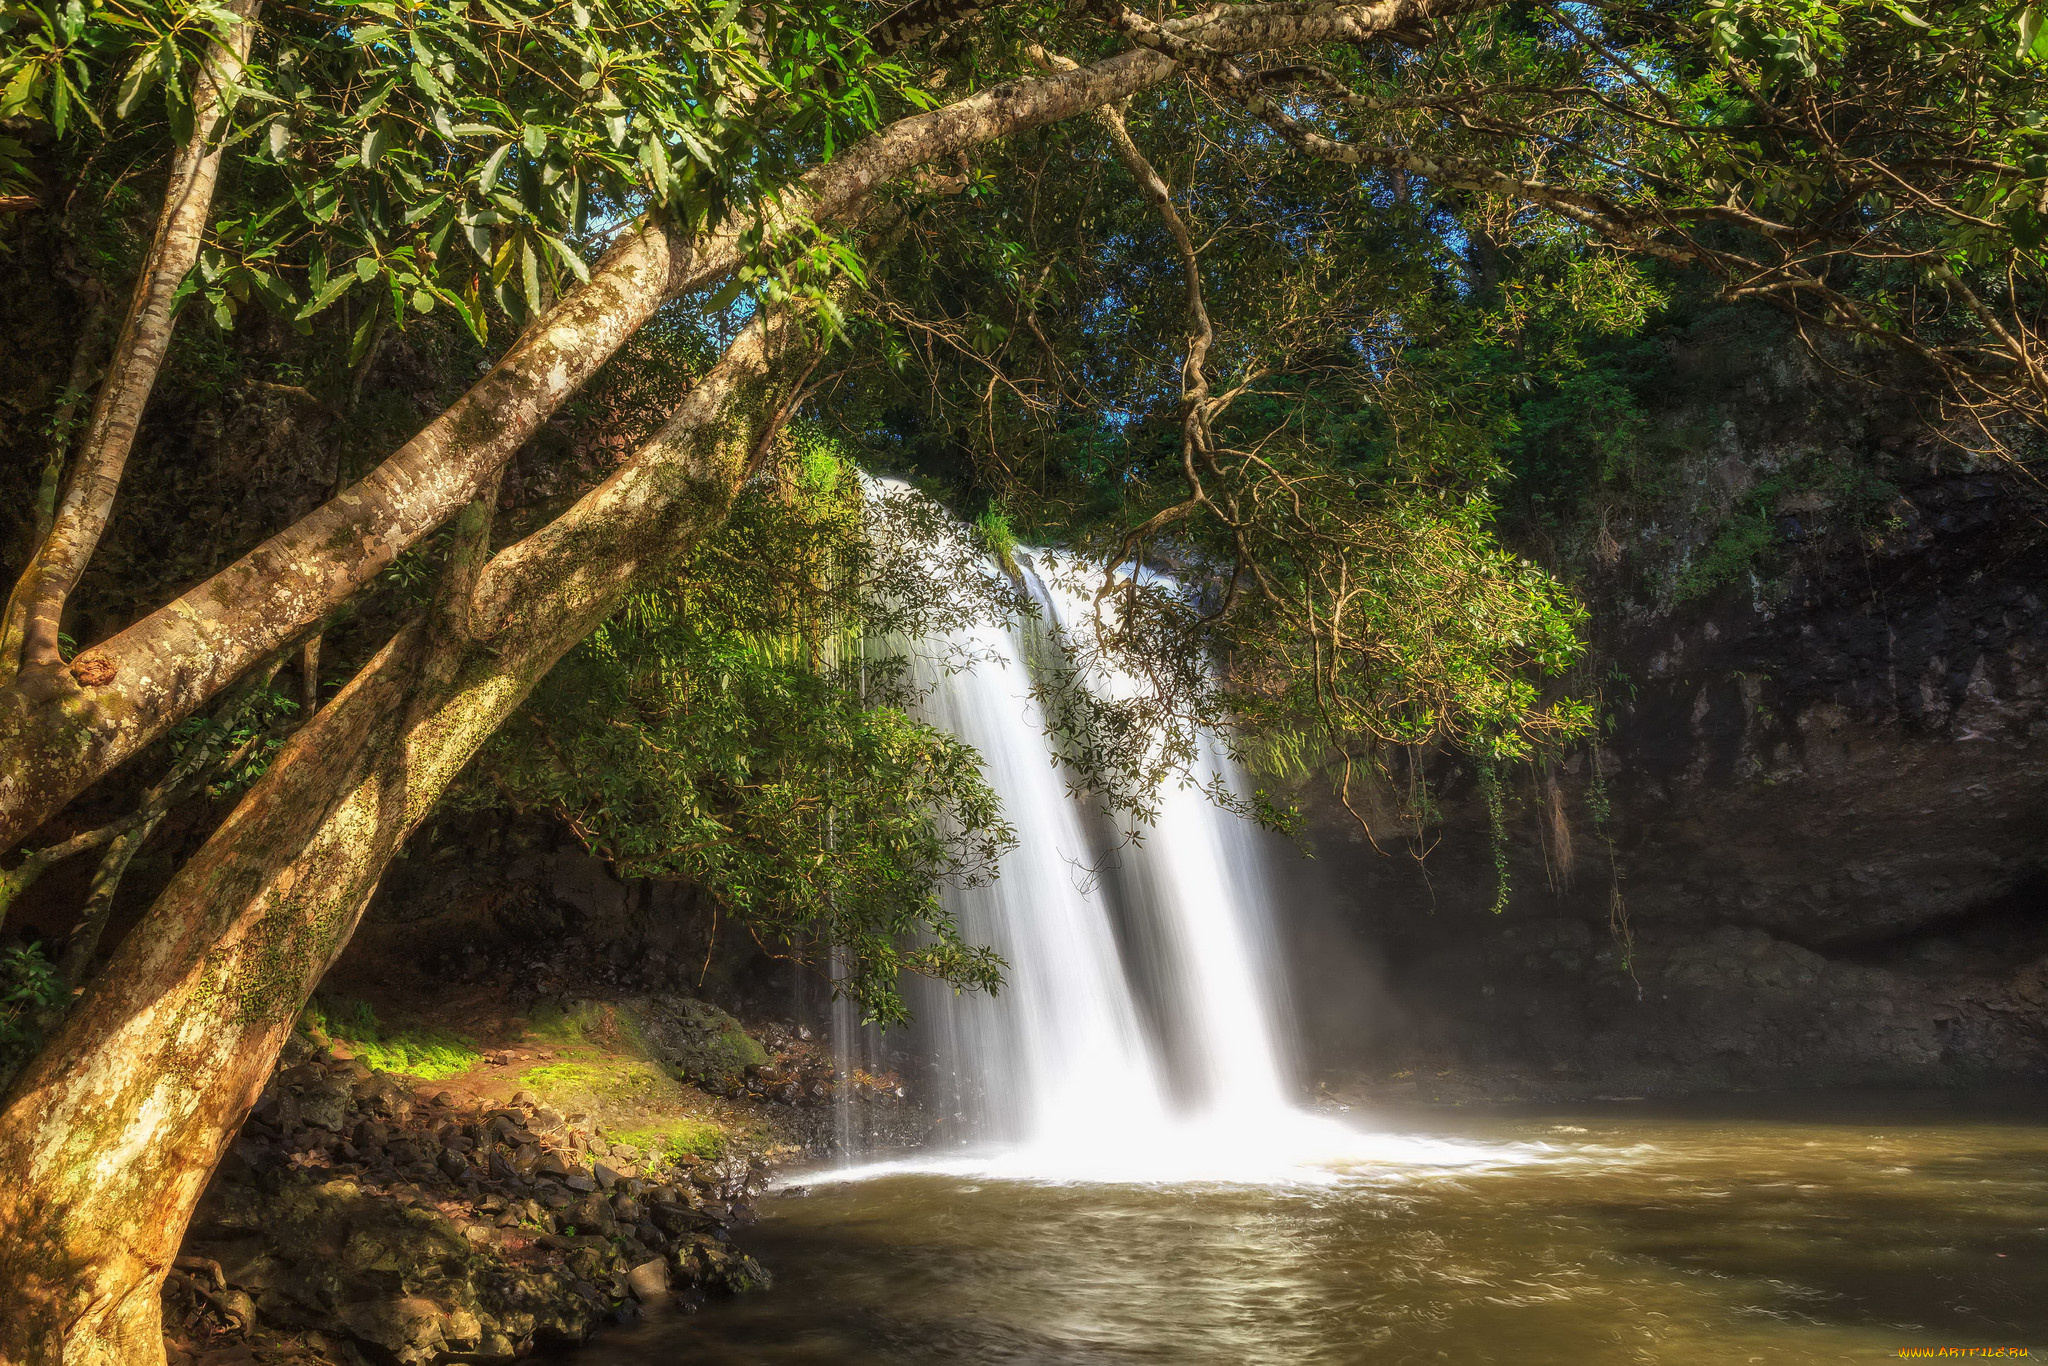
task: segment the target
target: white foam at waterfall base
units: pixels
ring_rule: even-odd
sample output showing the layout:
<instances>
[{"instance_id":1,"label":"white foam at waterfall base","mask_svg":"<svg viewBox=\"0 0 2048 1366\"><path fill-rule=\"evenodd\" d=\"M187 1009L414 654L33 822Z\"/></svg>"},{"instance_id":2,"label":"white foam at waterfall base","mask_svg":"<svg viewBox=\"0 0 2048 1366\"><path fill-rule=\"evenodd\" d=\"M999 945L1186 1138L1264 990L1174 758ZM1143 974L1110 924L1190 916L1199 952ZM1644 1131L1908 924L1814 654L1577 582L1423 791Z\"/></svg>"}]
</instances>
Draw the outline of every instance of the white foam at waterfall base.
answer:
<instances>
[{"instance_id":1,"label":"white foam at waterfall base","mask_svg":"<svg viewBox=\"0 0 2048 1366\"><path fill-rule=\"evenodd\" d=\"M1116 908L1088 837L1087 812L1070 793L1032 688L1025 622L980 625L912 647L923 716L976 748L1018 839L988 886L947 890L947 905L967 940L992 945L1009 966L1002 990L993 997L927 984L912 992L922 1043L939 1061L926 1101L953 1136L947 1148L908 1159L846 1166L802 1180L844 1180L907 1172L1052 1182L1319 1184L1397 1171L1497 1166L1536 1158L1524 1145L1496 1146L1374 1132L1299 1108L1290 1098L1294 1074L1257 829L1209 799L1202 785L1241 779L1214 739L1204 747L1200 771L1162 791L1157 821L1137 845L1121 849ZM1070 635L1091 629L1093 607L1073 578L1078 566L1028 551L1018 563L1045 615ZM1170 1041L1149 1035L1133 984L1135 967L1168 998L1152 1016L1185 1022ZM1085 682L1108 697L1127 696L1140 684L1114 669L1096 669ZM1145 928L1119 946L1113 909ZM1121 954L1141 943L1152 960L1127 964ZM885 496L907 496L900 485L881 484ZM971 554L964 540L938 554ZM1182 1066L1165 1065L1169 1045Z\"/></svg>"},{"instance_id":2,"label":"white foam at waterfall base","mask_svg":"<svg viewBox=\"0 0 2048 1366\"><path fill-rule=\"evenodd\" d=\"M1085 1147L1057 1141L982 1144L952 1155L923 1155L789 1174L779 1184L809 1186L908 1175L934 1175L1043 1184L1284 1187L1390 1183L1448 1172L1480 1172L1562 1159L1568 1155L1542 1144L1490 1143L1370 1130L1290 1107L1241 1124L1215 1115L1169 1119L1153 1127L1133 1127Z\"/></svg>"}]
</instances>

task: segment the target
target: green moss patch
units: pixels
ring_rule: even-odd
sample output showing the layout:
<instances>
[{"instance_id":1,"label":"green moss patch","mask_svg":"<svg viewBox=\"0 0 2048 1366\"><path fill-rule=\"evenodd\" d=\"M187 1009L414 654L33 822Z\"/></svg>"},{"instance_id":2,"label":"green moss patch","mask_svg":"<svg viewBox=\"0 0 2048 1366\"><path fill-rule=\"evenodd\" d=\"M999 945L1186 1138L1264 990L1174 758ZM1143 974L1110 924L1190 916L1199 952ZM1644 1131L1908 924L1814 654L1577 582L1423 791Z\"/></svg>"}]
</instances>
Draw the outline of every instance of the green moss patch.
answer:
<instances>
[{"instance_id":1,"label":"green moss patch","mask_svg":"<svg viewBox=\"0 0 2048 1366\"><path fill-rule=\"evenodd\" d=\"M670 1123L610 1134L612 1141L637 1149L643 1164L658 1165L662 1162L677 1163L688 1159L710 1161L723 1156L733 1142L734 1134L715 1122L691 1119L681 1119Z\"/></svg>"},{"instance_id":2,"label":"green moss patch","mask_svg":"<svg viewBox=\"0 0 2048 1366\"><path fill-rule=\"evenodd\" d=\"M341 1046L360 1061L376 1070L428 1080L438 1080L464 1073L483 1060L471 1039L428 1026L393 1026L380 1022L368 1002L341 997L327 998L315 997L305 1008L300 1027L319 1044Z\"/></svg>"},{"instance_id":3,"label":"green moss patch","mask_svg":"<svg viewBox=\"0 0 2048 1366\"><path fill-rule=\"evenodd\" d=\"M564 1061L531 1068L521 1074L519 1085L564 1108L584 1108L594 1102L618 1106L651 1105L672 1102L680 1092L676 1083L654 1065L638 1058L616 1058L585 1061Z\"/></svg>"}]
</instances>

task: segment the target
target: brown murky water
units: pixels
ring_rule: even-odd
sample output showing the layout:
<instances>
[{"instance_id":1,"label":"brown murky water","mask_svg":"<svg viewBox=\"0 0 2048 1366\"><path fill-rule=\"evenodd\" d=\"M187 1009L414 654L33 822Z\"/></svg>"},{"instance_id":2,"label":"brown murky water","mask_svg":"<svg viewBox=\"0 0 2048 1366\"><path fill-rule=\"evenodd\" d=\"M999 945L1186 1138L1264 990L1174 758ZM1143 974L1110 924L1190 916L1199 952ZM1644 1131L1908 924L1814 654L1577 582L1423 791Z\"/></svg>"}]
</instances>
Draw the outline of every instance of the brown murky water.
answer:
<instances>
[{"instance_id":1,"label":"brown murky water","mask_svg":"<svg viewBox=\"0 0 2048 1366\"><path fill-rule=\"evenodd\" d=\"M1047 1184L956 1174L892 1174L769 1197L741 1243L777 1273L773 1291L606 1335L579 1362L926 1366L931 1363L1163 1363L1227 1366L1429 1362L1578 1363L1870 1362L1926 1347L2028 1348L2048 1356L2048 1114L1960 1115L1944 1102L1807 1101L1769 1113L1649 1113L1638 1105L1569 1116L1376 1115L1374 1127L1452 1141L1459 1156L1404 1160L1404 1139L1328 1180L1263 1186Z\"/></svg>"}]
</instances>

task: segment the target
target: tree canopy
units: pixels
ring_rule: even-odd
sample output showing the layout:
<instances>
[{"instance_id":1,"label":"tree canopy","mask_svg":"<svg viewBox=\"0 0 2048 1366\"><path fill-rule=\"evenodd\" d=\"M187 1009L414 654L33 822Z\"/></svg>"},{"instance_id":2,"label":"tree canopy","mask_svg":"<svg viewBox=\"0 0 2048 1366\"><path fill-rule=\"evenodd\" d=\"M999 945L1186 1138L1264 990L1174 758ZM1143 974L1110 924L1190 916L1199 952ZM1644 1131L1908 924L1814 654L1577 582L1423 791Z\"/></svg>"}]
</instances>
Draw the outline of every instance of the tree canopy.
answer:
<instances>
[{"instance_id":1,"label":"tree canopy","mask_svg":"<svg viewBox=\"0 0 2048 1366\"><path fill-rule=\"evenodd\" d=\"M74 1001L0 1116L0 1286L0 1355L36 1360L151 1338L154 1277L195 1191L181 1153L215 1153L396 852L481 752L471 783L561 815L626 868L699 877L756 930L792 947L853 940L847 988L885 1015L901 968L986 985L996 968L934 914L939 882L980 875L1004 831L967 753L908 717L885 669L849 676L845 644L910 603L863 554L842 462L914 476L1000 553L1018 538L1078 548L1104 564L1093 649L1152 686L1109 705L1052 696L1083 780L1143 814L1145 784L1218 724L1273 767L1372 765L1388 747L1452 745L1493 764L1582 734L1590 712L1571 678L1583 617L1552 570L1501 537L1534 392L1601 411L1599 355L1677 299L1776 309L1845 378L1917 394L1930 427L1959 447L2031 460L2048 398L2039 334L2048 197L2041 10L1999 0L1710 0L1710 4L1284 0L1201 7L544 0L13 0L0 11L0 197L8 268L41 315L15 339L5 527L20 572L0 622L0 848L23 846L6 887L93 849L108 885L180 792L237 797L119 941ZM83 1180L111 1145L131 1156L117 1181ZM299 705L269 702L289 663ZM548 758L566 739L601 770Z\"/></svg>"}]
</instances>

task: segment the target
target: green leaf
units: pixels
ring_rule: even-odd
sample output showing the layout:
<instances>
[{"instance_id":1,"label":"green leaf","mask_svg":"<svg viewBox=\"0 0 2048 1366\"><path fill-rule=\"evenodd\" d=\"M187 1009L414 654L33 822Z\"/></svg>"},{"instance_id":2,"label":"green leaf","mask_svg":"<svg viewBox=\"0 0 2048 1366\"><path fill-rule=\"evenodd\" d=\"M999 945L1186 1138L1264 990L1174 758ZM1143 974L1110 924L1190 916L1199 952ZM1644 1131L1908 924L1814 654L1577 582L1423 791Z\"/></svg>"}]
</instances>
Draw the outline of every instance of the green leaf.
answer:
<instances>
[{"instance_id":1,"label":"green leaf","mask_svg":"<svg viewBox=\"0 0 2048 1366\"><path fill-rule=\"evenodd\" d=\"M414 288L410 300L412 308L420 314L426 314L431 312L435 303L435 295L425 287Z\"/></svg>"},{"instance_id":2,"label":"green leaf","mask_svg":"<svg viewBox=\"0 0 2048 1366\"><path fill-rule=\"evenodd\" d=\"M119 84L114 112L120 119L129 117L138 101L155 83L160 75L157 54L152 50L146 52L131 65Z\"/></svg>"},{"instance_id":3,"label":"green leaf","mask_svg":"<svg viewBox=\"0 0 2048 1366\"><path fill-rule=\"evenodd\" d=\"M541 299L539 262L530 240L521 239L521 252L522 280L525 301L531 316L538 316L541 311Z\"/></svg>"},{"instance_id":4,"label":"green leaf","mask_svg":"<svg viewBox=\"0 0 2048 1366\"><path fill-rule=\"evenodd\" d=\"M582 259L566 242L556 237L543 235L543 239L552 247L571 272L581 282L587 284L590 278L587 265Z\"/></svg>"},{"instance_id":5,"label":"green leaf","mask_svg":"<svg viewBox=\"0 0 2048 1366\"><path fill-rule=\"evenodd\" d=\"M360 143L360 153L363 165L367 168L374 167L392 141L393 131L390 121L382 121L364 134Z\"/></svg>"},{"instance_id":6,"label":"green leaf","mask_svg":"<svg viewBox=\"0 0 2048 1366\"><path fill-rule=\"evenodd\" d=\"M179 145L188 142L192 136L194 127L193 112L185 92L177 80L167 80L164 85L164 99L172 137Z\"/></svg>"},{"instance_id":7,"label":"green leaf","mask_svg":"<svg viewBox=\"0 0 2048 1366\"><path fill-rule=\"evenodd\" d=\"M543 128L529 123L523 130L521 137L522 145L531 157L538 159L544 154L547 143L547 134Z\"/></svg>"},{"instance_id":8,"label":"green leaf","mask_svg":"<svg viewBox=\"0 0 2048 1366\"><path fill-rule=\"evenodd\" d=\"M399 84L397 77L394 75L386 78L380 88L360 105L352 116L352 120L359 123L366 122L382 110Z\"/></svg>"},{"instance_id":9,"label":"green leaf","mask_svg":"<svg viewBox=\"0 0 2048 1366\"><path fill-rule=\"evenodd\" d=\"M2042 10L2038 6L2030 5L2020 13L2018 20L2018 41L2015 55L2018 60L2025 61L2034 60L2041 45L2043 19Z\"/></svg>"},{"instance_id":10,"label":"green leaf","mask_svg":"<svg viewBox=\"0 0 2048 1366\"><path fill-rule=\"evenodd\" d=\"M409 75L413 83L429 100L439 103L447 99L447 92L445 88L426 63L415 61L410 64Z\"/></svg>"},{"instance_id":11,"label":"green leaf","mask_svg":"<svg viewBox=\"0 0 2048 1366\"><path fill-rule=\"evenodd\" d=\"M295 182L293 186L294 197L298 200L310 220L316 223L325 224L333 221L338 210L339 190L332 182L318 182L307 187Z\"/></svg>"},{"instance_id":12,"label":"green leaf","mask_svg":"<svg viewBox=\"0 0 2048 1366\"><path fill-rule=\"evenodd\" d=\"M294 305L298 302L295 294L283 280L270 272L251 268L250 277L257 291L271 308L281 315L290 316Z\"/></svg>"},{"instance_id":13,"label":"green leaf","mask_svg":"<svg viewBox=\"0 0 2048 1366\"><path fill-rule=\"evenodd\" d=\"M437 298L454 308L468 329L480 345L486 343L487 337L479 319L470 306L461 296L442 288L435 287L434 292Z\"/></svg>"},{"instance_id":14,"label":"green leaf","mask_svg":"<svg viewBox=\"0 0 2048 1366\"><path fill-rule=\"evenodd\" d=\"M494 211L487 210L479 213L463 213L459 218L465 240L488 269L495 263L490 227L499 221L501 216Z\"/></svg>"},{"instance_id":15,"label":"green leaf","mask_svg":"<svg viewBox=\"0 0 2048 1366\"><path fill-rule=\"evenodd\" d=\"M490 191L512 150L515 144L508 142L499 146L485 161L479 171L476 183L479 191L486 193Z\"/></svg>"},{"instance_id":16,"label":"green leaf","mask_svg":"<svg viewBox=\"0 0 2048 1366\"><path fill-rule=\"evenodd\" d=\"M740 296L745 287L745 283L736 272L703 308L706 313L715 314L721 313L731 306Z\"/></svg>"},{"instance_id":17,"label":"green leaf","mask_svg":"<svg viewBox=\"0 0 2048 1366\"><path fill-rule=\"evenodd\" d=\"M672 182L671 171L665 150L657 133L642 143L638 160L647 171L657 199L665 203L669 197Z\"/></svg>"},{"instance_id":18,"label":"green leaf","mask_svg":"<svg viewBox=\"0 0 2048 1366\"><path fill-rule=\"evenodd\" d=\"M345 272L334 277L315 293L313 297L296 315L296 320L304 320L314 316L333 304L359 282L356 273Z\"/></svg>"},{"instance_id":19,"label":"green leaf","mask_svg":"<svg viewBox=\"0 0 2048 1366\"><path fill-rule=\"evenodd\" d=\"M376 325L382 314L382 300L374 300L356 330L351 342L348 364L357 365L367 353L376 333Z\"/></svg>"},{"instance_id":20,"label":"green leaf","mask_svg":"<svg viewBox=\"0 0 2048 1366\"><path fill-rule=\"evenodd\" d=\"M37 78L42 70L41 63L25 61L16 71L0 96L0 116L15 117L33 108Z\"/></svg>"}]
</instances>

